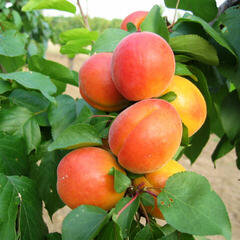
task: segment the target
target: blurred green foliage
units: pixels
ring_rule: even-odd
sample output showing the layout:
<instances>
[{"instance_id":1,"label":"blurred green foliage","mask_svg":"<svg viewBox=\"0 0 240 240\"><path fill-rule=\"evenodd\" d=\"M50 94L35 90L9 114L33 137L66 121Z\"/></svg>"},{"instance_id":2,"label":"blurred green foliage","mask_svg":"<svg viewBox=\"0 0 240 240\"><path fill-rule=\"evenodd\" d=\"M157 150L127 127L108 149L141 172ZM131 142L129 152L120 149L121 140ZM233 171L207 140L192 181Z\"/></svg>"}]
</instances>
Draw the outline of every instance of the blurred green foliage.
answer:
<instances>
[{"instance_id":1,"label":"blurred green foliage","mask_svg":"<svg viewBox=\"0 0 240 240\"><path fill-rule=\"evenodd\" d=\"M82 20L82 18L80 15L76 15L72 17L54 16L56 17L45 17L46 22L49 24L52 30L52 39L53 43L59 43L60 41L59 37L62 32L66 31L71 29L84 27ZM105 29L110 28L119 28L121 24L122 19L118 19L108 20L103 18L97 17L93 17L95 18L89 18L89 24L92 31L99 31L100 33L104 31Z\"/></svg>"}]
</instances>

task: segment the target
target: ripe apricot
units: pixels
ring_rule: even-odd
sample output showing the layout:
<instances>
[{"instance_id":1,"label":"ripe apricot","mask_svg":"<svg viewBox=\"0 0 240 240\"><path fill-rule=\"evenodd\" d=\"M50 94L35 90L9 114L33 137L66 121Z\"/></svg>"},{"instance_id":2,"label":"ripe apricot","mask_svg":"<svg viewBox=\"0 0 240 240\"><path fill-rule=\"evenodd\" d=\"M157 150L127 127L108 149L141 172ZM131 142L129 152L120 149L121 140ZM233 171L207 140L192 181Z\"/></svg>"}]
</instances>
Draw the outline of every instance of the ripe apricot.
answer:
<instances>
[{"instance_id":1,"label":"ripe apricot","mask_svg":"<svg viewBox=\"0 0 240 240\"><path fill-rule=\"evenodd\" d=\"M117 193L114 189L114 181L113 176L108 175L109 170L113 167L124 173L124 172L117 164L112 154L102 149L94 147L85 147L73 151L66 155L60 162L57 169L57 190L60 197L66 205L73 209L83 204L98 206L103 209L108 210L114 207L117 202L123 197L124 193Z\"/></svg>"},{"instance_id":2,"label":"ripe apricot","mask_svg":"<svg viewBox=\"0 0 240 240\"><path fill-rule=\"evenodd\" d=\"M112 78L115 85L119 92L128 100L135 101L159 96L168 86L171 82L174 75L175 67L175 63L173 51L165 40L157 34L148 32L136 32L138 33L133 33L121 40L114 51L112 59Z\"/></svg>"},{"instance_id":3,"label":"ripe apricot","mask_svg":"<svg viewBox=\"0 0 240 240\"><path fill-rule=\"evenodd\" d=\"M136 103L121 112L114 121L109 130L109 145L112 152L116 155L121 166L134 173L143 173L152 172L163 166L168 161L173 157L180 144L182 135L182 126L181 119L172 105L164 100L156 99L147 99Z\"/></svg>"},{"instance_id":4,"label":"ripe apricot","mask_svg":"<svg viewBox=\"0 0 240 240\"><path fill-rule=\"evenodd\" d=\"M165 187L166 182L169 177L176 173L180 172L185 171L185 169L181 164L174 160L170 160L168 163L158 170L152 173L147 174L143 177L140 177L134 180L134 185L137 186L140 184L144 183L143 187L149 188L149 191L156 195L158 195L161 191L161 189ZM151 214L152 216L157 218L164 219L164 218L160 210L157 205L157 199L158 198L154 197L155 201L155 206L153 207L149 206L145 206L147 212Z\"/></svg>"},{"instance_id":5,"label":"ripe apricot","mask_svg":"<svg viewBox=\"0 0 240 240\"><path fill-rule=\"evenodd\" d=\"M207 111L206 103L204 98L199 90L192 82L185 78L178 76L174 76L172 83L168 87L165 93L171 91L176 92L177 98L170 103L174 106L181 118L183 123L187 126L189 138L191 136L200 129L206 119Z\"/></svg>"},{"instance_id":6,"label":"ripe apricot","mask_svg":"<svg viewBox=\"0 0 240 240\"><path fill-rule=\"evenodd\" d=\"M95 108L104 111L117 111L123 109L127 104L127 100L122 97L115 87L112 80L111 73L111 67L112 53L100 53L90 57L82 66L79 73L79 80L80 92L85 101Z\"/></svg>"},{"instance_id":7,"label":"ripe apricot","mask_svg":"<svg viewBox=\"0 0 240 240\"><path fill-rule=\"evenodd\" d=\"M141 24L144 20L148 13L147 11L137 11L135 12L134 12L130 14L122 21L121 26L120 28L126 31L127 31L127 23L131 22L132 23L135 25L137 30L140 31L140 26Z\"/></svg>"}]
</instances>

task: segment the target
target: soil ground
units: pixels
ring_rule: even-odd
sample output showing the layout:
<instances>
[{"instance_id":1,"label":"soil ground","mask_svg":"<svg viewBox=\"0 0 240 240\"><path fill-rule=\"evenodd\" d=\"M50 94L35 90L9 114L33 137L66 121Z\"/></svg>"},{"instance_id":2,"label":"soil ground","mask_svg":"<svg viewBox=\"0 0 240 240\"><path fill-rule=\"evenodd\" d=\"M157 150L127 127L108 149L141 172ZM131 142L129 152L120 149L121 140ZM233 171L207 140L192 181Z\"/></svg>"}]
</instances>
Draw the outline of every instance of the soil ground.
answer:
<instances>
[{"instance_id":1,"label":"soil ground","mask_svg":"<svg viewBox=\"0 0 240 240\"><path fill-rule=\"evenodd\" d=\"M210 140L195 163L191 165L189 160L183 157L180 161L184 166L187 170L196 172L206 177L209 181L212 187L222 199L226 206L230 219L232 225L232 229L233 235L232 240L240 240L240 172L237 168L235 162L236 156L234 151L231 152L224 157L218 160L216 164L216 169L211 161L211 155L216 145L217 145L218 139L216 136L211 136ZM56 231L60 232L63 219L68 214L70 210L68 207L64 207L56 212L53 216L52 222L49 218L45 212L44 216L46 221L51 232L55 232ZM70 62L66 56L60 55L59 50L59 46L50 44L47 53L46 58L60 63L69 66ZM84 55L78 55L75 59L73 63L73 68L75 71L79 71L81 64L89 57ZM79 92L77 87L68 86L66 93L74 97L80 97ZM213 237L209 237L209 239L220 240L225 238L218 236Z\"/></svg>"}]
</instances>

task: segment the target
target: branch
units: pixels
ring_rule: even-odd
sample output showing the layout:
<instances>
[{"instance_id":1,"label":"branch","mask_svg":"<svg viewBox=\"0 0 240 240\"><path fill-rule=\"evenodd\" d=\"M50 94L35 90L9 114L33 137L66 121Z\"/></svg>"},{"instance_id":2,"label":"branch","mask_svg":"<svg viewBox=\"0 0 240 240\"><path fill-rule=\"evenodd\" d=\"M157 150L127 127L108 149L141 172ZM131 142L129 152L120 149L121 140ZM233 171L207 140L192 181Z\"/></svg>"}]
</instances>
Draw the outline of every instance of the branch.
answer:
<instances>
[{"instance_id":1,"label":"branch","mask_svg":"<svg viewBox=\"0 0 240 240\"><path fill-rule=\"evenodd\" d=\"M227 9L237 4L240 4L240 0L225 0L225 2L224 2L219 6L218 11L216 18L209 23L212 26L216 21L219 16Z\"/></svg>"},{"instance_id":2,"label":"branch","mask_svg":"<svg viewBox=\"0 0 240 240\"><path fill-rule=\"evenodd\" d=\"M82 7L80 3L80 0L77 0L77 4L79 8L80 12L81 15L85 26L89 31L90 29L90 27L88 21L88 15L87 14L85 15L83 11Z\"/></svg>"}]
</instances>

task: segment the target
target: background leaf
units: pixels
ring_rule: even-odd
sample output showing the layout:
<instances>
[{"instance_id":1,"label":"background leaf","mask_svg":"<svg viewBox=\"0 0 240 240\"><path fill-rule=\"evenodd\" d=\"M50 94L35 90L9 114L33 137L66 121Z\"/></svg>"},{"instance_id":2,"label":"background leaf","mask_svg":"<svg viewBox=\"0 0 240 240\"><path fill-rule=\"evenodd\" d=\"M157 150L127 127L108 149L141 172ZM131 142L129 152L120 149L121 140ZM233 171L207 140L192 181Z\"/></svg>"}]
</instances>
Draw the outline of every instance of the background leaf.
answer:
<instances>
[{"instance_id":1,"label":"background leaf","mask_svg":"<svg viewBox=\"0 0 240 240\"><path fill-rule=\"evenodd\" d=\"M56 104L52 103L49 108L48 115L50 124L52 127L52 136L54 140L57 138L60 133L76 119L76 104L74 100L71 96L67 95L60 95L56 97Z\"/></svg>"},{"instance_id":2,"label":"background leaf","mask_svg":"<svg viewBox=\"0 0 240 240\"><path fill-rule=\"evenodd\" d=\"M11 73L3 74L5 73L0 73L0 78L6 80L10 79L15 81L21 85L27 88L31 89L38 90L48 99L53 102L56 100L50 95L54 95L52 94L56 93L56 88L54 84L51 81L49 77L39 73L35 72L13 72L15 73Z\"/></svg>"},{"instance_id":3,"label":"background leaf","mask_svg":"<svg viewBox=\"0 0 240 240\"><path fill-rule=\"evenodd\" d=\"M7 175L27 175L29 168L29 164L27 154L27 149L26 144L23 138L19 136L12 136L4 135L0 133L0 172L1 172Z\"/></svg>"},{"instance_id":4,"label":"background leaf","mask_svg":"<svg viewBox=\"0 0 240 240\"><path fill-rule=\"evenodd\" d=\"M14 57L23 55L27 52L24 50L27 39L27 35L25 34L19 33L15 30L7 30L9 31L1 32L0 35L0 55L11 57Z\"/></svg>"},{"instance_id":5,"label":"background leaf","mask_svg":"<svg viewBox=\"0 0 240 240\"><path fill-rule=\"evenodd\" d=\"M190 56L196 60L206 64L213 65L218 65L219 62L216 50L215 49L208 41L201 37L197 35L191 34L187 35L183 35L170 38L170 45L175 53L184 53Z\"/></svg>"},{"instance_id":6,"label":"background leaf","mask_svg":"<svg viewBox=\"0 0 240 240\"><path fill-rule=\"evenodd\" d=\"M215 0L206 0L196 1L186 0L182 0L179 2L178 9L188 10L186 11L191 11L196 15L209 22L215 18L218 12L218 8L217 8ZM177 0L164 0L165 4L168 8L176 8L177 2ZM207 8L203 8L202 6L207 6Z\"/></svg>"},{"instance_id":7,"label":"background leaf","mask_svg":"<svg viewBox=\"0 0 240 240\"><path fill-rule=\"evenodd\" d=\"M144 31L152 32L157 34L164 38L168 43L169 40L169 34L166 23L162 16L161 15L161 10L159 6L155 4L141 24L141 30Z\"/></svg>"},{"instance_id":8,"label":"background leaf","mask_svg":"<svg viewBox=\"0 0 240 240\"><path fill-rule=\"evenodd\" d=\"M53 61L47 60L38 55L33 55L29 60L29 69L32 71L38 72L46 75L53 79L57 80L62 82L71 84L75 86L78 86L78 78L75 78L75 74L73 72L63 65Z\"/></svg>"},{"instance_id":9,"label":"background leaf","mask_svg":"<svg viewBox=\"0 0 240 240\"><path fill-rule=\"evenodd\" d=\"M22 11L28 11L44 9L53 9L74 13L76 12L76 8L73 4L66 0L50 0L52 1L46 0L29 0L27 4L24 7L23 5Z\"/></svg>"},{"instance_id":10,"label":"background leaf","mask_svg":"<svg viewBox=\"0 0 240 240\"><path fill-rule=\"evenodd\" d=\"M48 150L52 151L56 149L73 149L81 147L98 146L102 145L102 143L101 138L99 138L93 126L92 126L88 124L81 123L77 123L70 126L63 130L61 134L59 134L57 138L49 145Z\"/></svg>"},{"instance_id":11,"label":"background leaf","mask_svg":"<svg viewBox=\"0 0 240 240\"><path fill-rule=\"evenodd\" d=\"M106 52L113 52L116 47L121 40L125 37L130 34L130 33L120 29L116 29L110 28L106 30L99 36L99 37L93 46L92 53L97 52L95 53Z\"/></svg>"}]
</instances>

